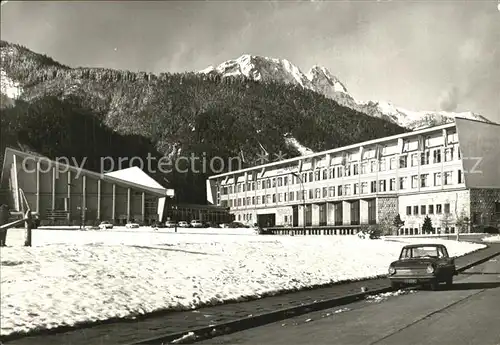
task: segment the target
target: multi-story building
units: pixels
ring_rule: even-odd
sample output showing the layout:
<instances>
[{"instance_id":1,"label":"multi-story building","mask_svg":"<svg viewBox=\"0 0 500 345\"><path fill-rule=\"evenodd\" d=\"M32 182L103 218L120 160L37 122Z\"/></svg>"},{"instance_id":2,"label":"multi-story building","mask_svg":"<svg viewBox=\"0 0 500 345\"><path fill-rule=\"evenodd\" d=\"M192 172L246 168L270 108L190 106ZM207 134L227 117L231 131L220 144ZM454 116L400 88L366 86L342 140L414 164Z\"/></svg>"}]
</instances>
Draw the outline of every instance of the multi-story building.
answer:
<instances>
[{"instance_id":1,"label":"multi-story building","mask_svg":"<svg viewBox=\"0 0 500 345\"><path fill-rule=\"evenodd\" d=\"M334 227L357 226L363 224L391 223L398 213L405 224L399 231L405 234L421 233L424 217L429 216L437 232L455 232L457 225L468 221L475 225L495 222L500 211L500 125L458 118L455 123L446 124L280 161L212 176L207 182L207 198L210 203L230 208L237 221L256 223L262 226L318 227L325 226Z\"/></svg>"}]
</instances>

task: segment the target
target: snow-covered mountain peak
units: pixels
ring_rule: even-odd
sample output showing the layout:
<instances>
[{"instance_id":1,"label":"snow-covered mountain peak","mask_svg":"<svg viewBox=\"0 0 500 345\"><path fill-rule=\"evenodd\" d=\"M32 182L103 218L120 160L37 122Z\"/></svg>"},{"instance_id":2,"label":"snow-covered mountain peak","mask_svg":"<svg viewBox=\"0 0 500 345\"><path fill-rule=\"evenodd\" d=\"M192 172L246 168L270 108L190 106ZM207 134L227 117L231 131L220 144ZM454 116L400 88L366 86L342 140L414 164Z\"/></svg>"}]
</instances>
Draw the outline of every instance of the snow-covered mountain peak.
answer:
<instances>
[{"instance_id":1,"label":"snow-covered mountain peak","mask_svg":"<svg viewBox=\"0 0 500 345\"><path fill-rule=\"evenodd\" d=\"M269 82L277 82L297 85L323 95L328 98L332 99L341 105L369 115L387 120L410 129L420 128L424 126L436 125L453 121L455 117L462 117L482 121L491 122L482 116L469 111L456 113L443 111L410 111L386 101L358 101L349 93L345 85L324 66L314 65L306 75L298 67L288 60L244 54L236 59L226 61L215 67L211 66L198 73L215 73L225 76L234 76L241 75L256 81Z\"/></svg>"},{"instance_id":2,"label":"snow-covered mountain peak","mask_svg":"<svg viewBox=\"0 0 500 345\"><path fill-rule=\"evenodd\" d=\"M215 72L224 76L232 76L241 75L254 80L266 82L273 81L296 84L306 88L310 88L310 83L308 79L300 69L289 61L285 59L279 59L245 54L235 59L226 61L214 68L210 67L198 72L201 73L211 73Z\"/></svg>"},{"instance_id":3,"label":"snow-covered mountain peak","mask_svg":"<svg viewBox=\"0 0 500 345\"><path fill-rule=\"evenodd\" d=\"M214 66L210 66L198 72L199 73L204 74L208 74L214 72L215 72L215 68Z\"/></svg>"},{"instance_id":4,"label":"snow-covered mountain peak","mask_svg":"<svg viewBox=\"0 0 500 345\"><path fill-rule=\"evenodd\" d=\"M326 95L326 93L332 90L335 92L343 92L341 93L349 94L346 88L342 82L327 69L325 67L314 65L310 70L307 75L307 77L310 81L317 89L321 89L322 93Z\"/></svg>"}]
</instances>

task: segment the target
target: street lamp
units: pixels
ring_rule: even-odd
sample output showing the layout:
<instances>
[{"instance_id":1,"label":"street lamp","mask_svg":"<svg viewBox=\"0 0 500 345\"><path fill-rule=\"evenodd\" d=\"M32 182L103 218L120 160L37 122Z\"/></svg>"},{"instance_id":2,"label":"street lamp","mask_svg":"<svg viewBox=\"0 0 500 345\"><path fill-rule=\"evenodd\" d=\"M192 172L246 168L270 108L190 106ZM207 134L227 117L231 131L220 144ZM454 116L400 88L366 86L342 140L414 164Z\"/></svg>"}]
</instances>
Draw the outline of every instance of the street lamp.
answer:
<instances>
[{"instance_id":1,"label":"street lamp","mask_svg":"<svg viewBox=\"0 0 500 345\"><path fill-rule=\"evenodd\" d=\"M291 172L291 174L295 176L299 181L301 185L302 189L303 210L303 228L304 236L306 233L306 209L305 194L305 190L302 178L296 173L295 172Z\"/></svg>"}]
</instances>

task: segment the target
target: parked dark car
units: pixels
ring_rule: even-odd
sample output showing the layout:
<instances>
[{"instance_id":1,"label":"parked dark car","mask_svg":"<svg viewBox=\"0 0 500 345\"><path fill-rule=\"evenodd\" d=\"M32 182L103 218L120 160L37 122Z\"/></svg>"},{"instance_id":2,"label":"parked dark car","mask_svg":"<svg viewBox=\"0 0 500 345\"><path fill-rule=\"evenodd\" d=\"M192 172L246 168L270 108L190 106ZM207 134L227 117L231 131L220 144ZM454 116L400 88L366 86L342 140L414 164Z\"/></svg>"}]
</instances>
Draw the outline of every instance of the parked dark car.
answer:
<instances>
[{"instance_id":1,"label":"parked dark car","mask_svg":"<svg viewBox=\"0 0 500 345\"><path fill-rule=\"evenodd\" d=\"M165 223L159 222L153 222L151 225L151 227L158 228L164 228L166 227Z\"/></svg>"},{"instance_id":2,"label":"parked dark car","mask_svg":"<svg viewBox=\"0 0 500 345\"><path fill-rule=\"evenodd\" d=\"M447 249L444 245L438 244L417 244L404 246L401 251L399 259L391 263L389 267L389 278L394 289L398 289L405 285L413 285L422 284L429 287L433 290L437 290L441 282L445 282L447 286L451 286L453 282L453 278L457 273L454 258L449 257Z\"/></svg>"},{"instance_id":3,"label":"parked dark car","mask_svg":"<svg viewBox=\"0 0 500 345\"><path fill-rule=\"evenodd\" d=\"M234 222L229 223L227 227L230 228L249 228L249 226L244 224L240 222L232 221Z\"/></svg>"},{"instance_id":4,"label":"parked dark car","mask_svg":"<svg viewBox=\"0 0 500 345\"><path fill-rule=\"evenodd\" d=\"M218 224L214 222L205 222L204 225L205 228L220 228L219 224Z\"/></svg>"}]
</instances>

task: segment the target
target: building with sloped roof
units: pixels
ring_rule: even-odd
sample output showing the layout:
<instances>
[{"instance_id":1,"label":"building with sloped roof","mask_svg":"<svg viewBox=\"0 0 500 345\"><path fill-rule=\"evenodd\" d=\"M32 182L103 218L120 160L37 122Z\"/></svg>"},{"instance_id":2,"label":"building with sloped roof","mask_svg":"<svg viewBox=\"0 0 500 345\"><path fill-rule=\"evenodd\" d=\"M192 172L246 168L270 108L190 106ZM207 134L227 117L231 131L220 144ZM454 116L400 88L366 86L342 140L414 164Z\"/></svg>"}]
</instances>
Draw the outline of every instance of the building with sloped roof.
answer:
<instances>
[{"instance_id":1,"label":"building with sloped roof","mask_svg":"<svg viewBox=\"0 0 500 345\"><path fill-rule=\"evenodd\" d=\"M32 152L25 152L13 149L8 147L5 152L0 184L3 198L13 211L24 211L29 207L33 212L38 214L42 223L61 224L90 224L102 221L109 221L115 224L123 224L132 221L147 225L162 220L166 201L173 196L173 190L165 188L138 167L132 167L108 173L98 173L50 159Z\"/></svg>"}]
</instances>

